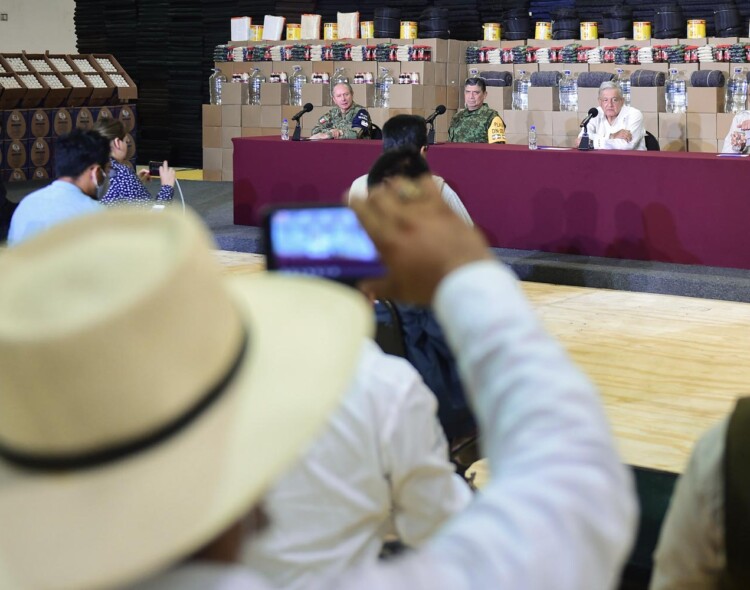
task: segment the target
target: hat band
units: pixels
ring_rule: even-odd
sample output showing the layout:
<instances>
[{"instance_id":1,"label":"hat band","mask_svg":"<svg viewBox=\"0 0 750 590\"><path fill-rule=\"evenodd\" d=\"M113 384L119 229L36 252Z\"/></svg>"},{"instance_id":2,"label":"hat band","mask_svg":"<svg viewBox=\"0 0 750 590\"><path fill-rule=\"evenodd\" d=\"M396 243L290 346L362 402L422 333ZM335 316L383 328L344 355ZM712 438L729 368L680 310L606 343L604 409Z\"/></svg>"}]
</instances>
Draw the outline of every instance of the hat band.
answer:
<instances>
[{"instance_id":1,"label":"hat band","mask_svg":"<svg viewBox=\"0 0 750 590\"><path fill-rule=\"evenodd\" d=\"M221 397L239 369L248 345L248 332L243 330L242 341L236 357L227 372L215 386L183 413L156 430L128 442L107 447L90 452L63 456L35 454L17 450L0 443L0 457L17 466L31 470L52 471L90 469L134 455L150 447L157 445L176 434L193 422Z\"/></svg>"}]
</instances>

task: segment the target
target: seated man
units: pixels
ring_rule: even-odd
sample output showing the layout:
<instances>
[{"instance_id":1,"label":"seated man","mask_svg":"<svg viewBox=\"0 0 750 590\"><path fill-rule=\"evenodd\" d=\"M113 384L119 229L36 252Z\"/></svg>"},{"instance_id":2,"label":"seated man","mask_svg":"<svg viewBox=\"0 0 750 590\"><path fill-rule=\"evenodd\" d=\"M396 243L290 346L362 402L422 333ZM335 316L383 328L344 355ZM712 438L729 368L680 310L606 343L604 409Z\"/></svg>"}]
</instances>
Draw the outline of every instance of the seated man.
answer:
<instances>
[{"instance_id":1,"label":"seated man","mask_svg":"<svg viewBox=\"0 0 750 590\"><path fill-rule=\"evenodd\" d=\"M598 97L599 106L598 115L589 121L587 129L591 144L596 149L631 150L646 150L645 137L645 131L642 113L636 108L625 105L621 88L616 83L607 81L602 83L599 88ZM577 140L579 145L584 130L582 128Z\"/></svg>"},{"instance_id":2,"label":"seated man","mask_svg":"<svg viewBox=\"0 0 750 590\"><path fill-rule=\"evenodd\" d=\"M747 471L747 456L750 449L750 398L739 399L732 415L723 420L705 433L696 444L684 473L679 478L665 518L654 557L654 569L650 589L655 590L714 590L720 588L750 588L750 571L747 560L747 531L750 524L750 515L747 510L750 493Z\"/></svg>"},{"instance_id":3,"label":"seated man","mask_svg":"<svg viewBox=\"0 0 750 590\"><path fill-rule=\"evenodd\" d=\"M748 150L747 133L750 128L750 111L744 110L737 113L733 118L722 148L722 153L746 153Z\"/></svg>"},{"instance_id":4,"label":"seated man","mask_svg":"<svg viewBox=\"0 0 750 590\"><path fill-rule=\"evenodd\" d=\"M26 196L15 210L11 219L8 235L8 245L14 245L52 226L74 217L103 210L104 206L97 201L98 191L106 188L107 170L109 162L109 142L97 132L74 129L71 133L56 140L54 162L56 179L53 183Z\"/></svg>"},{"instance_id":5,"label":"seated man","mask_svg":"<svg viewBox=\"0 0 750 590\"><path fill-rule=\"evenodd\" d=\"M417 151L424 156L428 150L427 131L425 120L421 116L403 114L392 117L385 123L382 130L383 134L383 152L408 147ZM432 174L433 178L439 188L442 197L455 213L468 224L472 226L472 220L458 196L442 177ZM368 175L365 174L354 180L349 191L349 203L355 198L366 198L368 193L367 184Z\"/></svg>"},{"instance_id":6,"label":"seated man","mask_svg":"<svg viewBox=\"0 0 750 590\"><path fill-rule=\"evenodd\" d=\"M355 292L328 282L266 275L221 280L208 234L192 214L108 211L99 218L83 217L0 254L0 373L3 377L0 450L0 581L13 588L269 589L269 583L237 563L245 530L261 528L260 498L318 431L353 375L371 312ZM318 584L329 590L484 590L491 588L535 590L614 589L635 533L635 504L631 476L621 463L596 390L534 316L512 273L496 260L480 233L456 217L442 200L431 177L416 182L393 179L352 205L387 265L388 275L366 285L380 296L434 307L458 361L481 426L492 480L465 510L444 525L423 547L387 563L371 563ZM369 489L352 489L351 502L368 502Z\"/></svg>"},{"instance_id":7,"label":"seated man","mask_svg":"<svg viewBox=\"0 0 750 590\"><path fill-rule=\"evenodd\" d=\"M369 136L370 124L369 114L365 108L353 102L353 91L351 85L346 82L339 82L333 88L331 94L335 106L319 119L318 123L312 130L311 139L357 139Z\"/></svg>"},{"instance_id":8,"label":"seated man","mask_svg":"<svg viewBox=\"0 0 750 590\"><path fill-rule=\"evenodd\" d=\"M448 130L450 142L475 143L497 143L502 144L506 143L506 130L504 121L496 110L492 109L484 102L487 95L485 80L479 76L466 79L464 86L464 98L465 108L457 112L452 119Z\"/></svg>"}]
</instances>

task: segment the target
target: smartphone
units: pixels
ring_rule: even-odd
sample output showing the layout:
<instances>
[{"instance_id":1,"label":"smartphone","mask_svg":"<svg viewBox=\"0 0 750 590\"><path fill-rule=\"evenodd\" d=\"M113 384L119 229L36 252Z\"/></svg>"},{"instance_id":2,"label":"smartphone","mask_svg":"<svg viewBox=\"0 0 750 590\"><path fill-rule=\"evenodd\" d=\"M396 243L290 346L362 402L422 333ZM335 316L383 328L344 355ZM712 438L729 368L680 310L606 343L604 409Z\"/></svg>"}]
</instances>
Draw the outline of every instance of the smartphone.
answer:
<instances>
[{"instance_id":1,"label":"smartphone","mask_svg":"<svg viewBox=\"0 0 750 590\"><path fill-rule=\"evenodd\" d=\"M321 277L352 285L361 279L380 277L386 273L375 246L359 222L353 210L343 205L287 205L272 207L266 211L263 223L268 270L307 274Z\"/></svg>"},{"instance_id":2,"label":"smartphone","mask_svg":"<svg viewBox=\"0 0 750 590\"><path fill-rule=\"evenodd\" d=\"M149 173L151 177L160 177L160 168L163 162L157 161L149 161Z\"/></svg>"}]
</instances>

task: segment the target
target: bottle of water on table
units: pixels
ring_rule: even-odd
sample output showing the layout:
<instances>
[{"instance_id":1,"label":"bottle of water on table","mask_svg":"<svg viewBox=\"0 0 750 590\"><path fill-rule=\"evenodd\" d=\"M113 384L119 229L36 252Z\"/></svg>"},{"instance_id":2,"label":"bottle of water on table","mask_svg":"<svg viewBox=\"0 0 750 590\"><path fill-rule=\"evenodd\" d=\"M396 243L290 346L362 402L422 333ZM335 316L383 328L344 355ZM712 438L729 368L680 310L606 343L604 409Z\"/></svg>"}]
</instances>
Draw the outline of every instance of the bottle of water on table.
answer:
<instances>
[{"instance_id":1,"label":"bottle of water on table","mask_svg":"<svg viewBox=\"0 0 750 590\"><path fill-rule=\"evenodd\" d=\"M528 140L528 146L530 150L537 150L537 138L536 129L534 125L529 127Z\"/></svg>"},{"instance_id":2,"label":"bottle of water on table","mask_svg":"<svg viewBox=\"0 0 750 590\"><path fill-rule=\"evenodd\" d=\"M284 140L289 140L289 126L288 119L284 118L281 125L281 139Z\"/></svg>"}]
</instances>

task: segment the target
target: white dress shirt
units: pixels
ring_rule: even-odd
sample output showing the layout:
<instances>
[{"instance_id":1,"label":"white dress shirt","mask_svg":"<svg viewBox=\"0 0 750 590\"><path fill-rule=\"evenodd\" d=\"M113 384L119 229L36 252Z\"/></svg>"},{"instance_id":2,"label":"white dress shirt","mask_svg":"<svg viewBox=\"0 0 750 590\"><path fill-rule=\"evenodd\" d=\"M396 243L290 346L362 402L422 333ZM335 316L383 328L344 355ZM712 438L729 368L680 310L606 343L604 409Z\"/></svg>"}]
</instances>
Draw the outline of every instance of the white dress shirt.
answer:
<instances>
[{"instance_id":1,"label":"white dress shirt","mask_svg":"<svg viewBox=\"0 0 750 590\"><path fill-rule=\"evenodd\" d=\"M441 196L446 203L450 206L453 211L469 225L473 227L473 222L469 214L457 193L453 190L443 178L433 174L433 179L440 190ZM354 180L349 190L349 202L356 198L366 199L368 195L367 179L369 175L365 174Z\"/></svg>"},{"instance_id":2,"label":"white dress shirt","mask_svg":"<svg viewBox=\"0 0 750 590\"><path fill-rule=\"evenodd\" d=\"M331 417L323 434L317 438L301 462L287 473L265 497L264 506L271 524L267 532L248 543L243 561L278 587L290 590L313 588L353 566L376 561L387 533L394 528L400 539L409 546L418 546L434 534L447 518L465 507L472 498L471 490L449 461L447 443L441 426L436 417L437 401L416 370L404 359L384 354L373 341L365 344L354 382L342 405Z\"/></svg>"},{"instance_id":3,"label":"white dress shirt","mask_svg":"<svg viewBox=\"0 0 750 590\"><path fill-rule=\"evenodd\" d=\"M571 362L558 343L548 336L531 310L511 273L492 260L467 265L450 274L440 285L434 301L435 311L458 361L468 395L475 409L492 475L490 481L467 508L444 525L422 548L387 563L369 564L345 573L327 585L330 590L486 590L492 588L514 590L607 590L615 587L635 534L636 505L631 476L620 461L596 390ZM200 585L184 584L180 588L263 589L252 572L243 582L236 569L228 569L226 577L218 571L211 582L204 578ZM177 567L141 587L153 590L170 588L170 577L183 575ZM191 570L200 571L201 565L190 565Z\"/></svg>"},{"instance_id":4,"label":"white dress shirt","mask_svg":"<svg viewBox=\"0 0 750 590\"><path fill-rule=\"evenodd\" d=\"M654 556L654 569L650 586L651 590L718 590L721 576L726 567L726 551L724 535L724 488L723 461L728 419L725 419L704 434L696 444L687 467L677 483L664 521Z\"/></svg>"},{"instance_id":5,"label":"white dress shirt","mask_svg":"<svg viewBox=\"0 0 750 590\"><path fill-rule=\"evenodd\" d=\"M645 130L641 111L628 105L624 105L614 122L610 124L606 117L602 108L598 108L598 115L589 122L587 126L589 137L596 149L629 150L646 150L645 139ZM609 135L621 130L629 130L633 138L629 142L623 139L610 139ZM580 131L579 138L583 135L583 130Z\"/></svg>"},{"instance_id":6,"label":"white dress shirt","mask_svg":"<svg viewBox=\"0 0 750 590\"><path fill-rule=\"evenodd\" d=\"M737 113L732 120L729 130L725 138L721 153L735 153L732 147L731 137L733 132L739 130L739 126L746 120L750 119L750 111L745 110ZM741 151L745 154L748 149L748 145L746 144Z\"/></svg>"}]
</instances>

